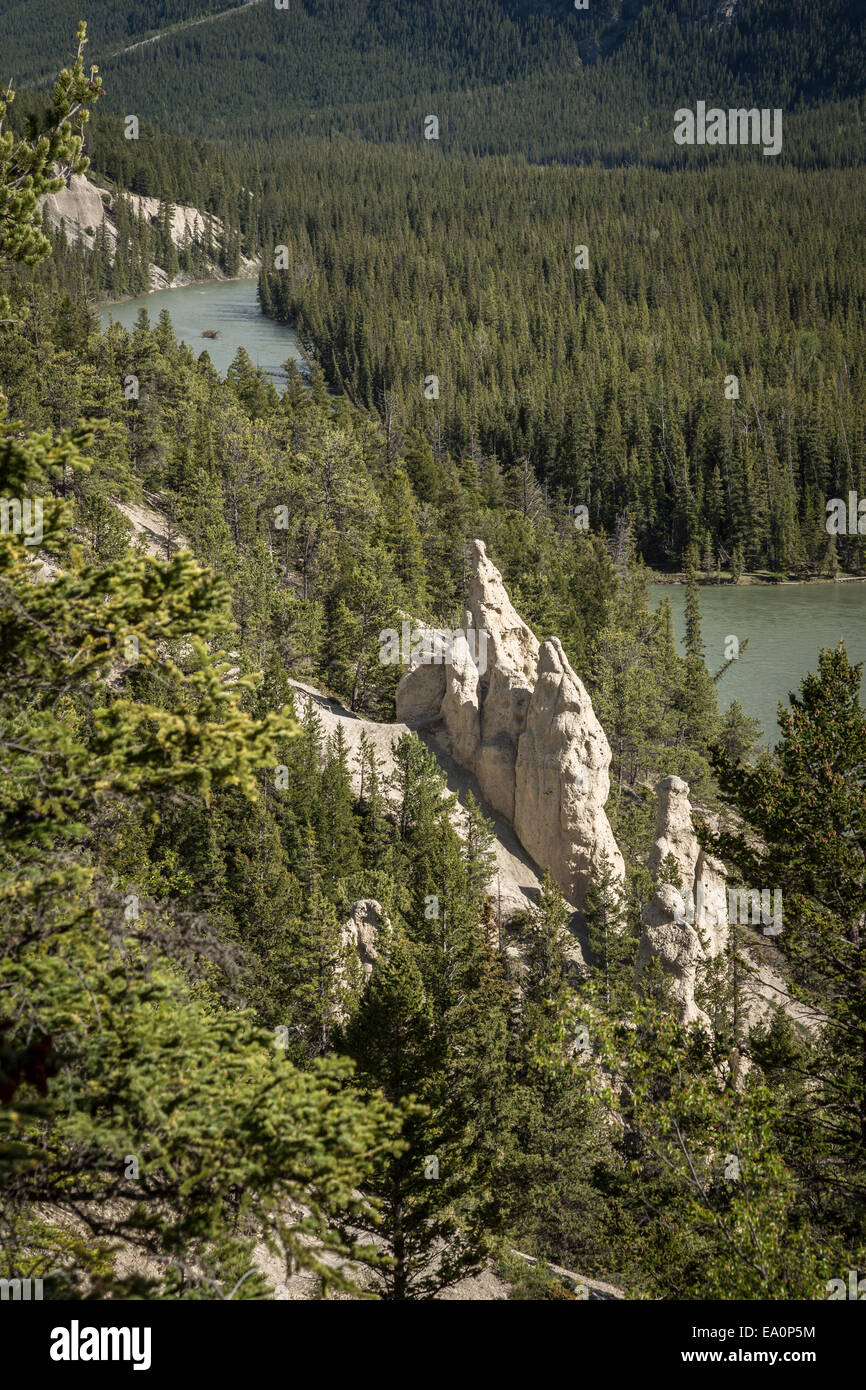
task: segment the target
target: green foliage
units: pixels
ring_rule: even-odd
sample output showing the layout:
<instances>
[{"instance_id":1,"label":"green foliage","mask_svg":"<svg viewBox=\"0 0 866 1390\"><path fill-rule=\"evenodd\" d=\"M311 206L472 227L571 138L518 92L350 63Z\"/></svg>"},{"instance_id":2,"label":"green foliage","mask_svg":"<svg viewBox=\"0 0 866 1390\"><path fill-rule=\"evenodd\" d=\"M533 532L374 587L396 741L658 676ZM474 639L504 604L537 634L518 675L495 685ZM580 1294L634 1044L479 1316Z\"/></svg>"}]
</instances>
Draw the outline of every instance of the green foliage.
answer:
<instances>
[{"instance_id":1,"label":"green foliage","mask_svg":"<svg viewBox=\"0 0 866 1390\"><path fill-rule=\"evenodd\" d=\"M381 1222L378 1233L390 1262L378 1275L385 1300L427 1299L482 1267L486 1249L485 1234L472 1184L472 1169L463 1150L461 1126L447 1102L444 1087L444 1040L436 1026L432 1004L408 943L398 933L390 940L346 1034L346 1045L357 1064L361 1081L407 1109L402 1131L404 1150L389 1157L371 1174L370 1189L380 1201Z\"/></svg>"},{"instance_id":2,"label":"green foliage","mask_svg":"<svg viewBox=\"0 0 866 1390\"><path fill-rule=\"evenodd\" d=\"M333 1248L343 1248L328 1228L328 1214L350 1206L366 1159L387 1140L390 1111L376 1099L362 1105L348 1087L346 1066L331 1061L302 1074L288 1062L248 1013L226 1012L186 975L195 959L214 958L214 944L131 882L108 881L112 825L159 823L161 810L180 796L189 807L207 807L221 790L256 799L255 767L274 764L276 742L293 734L294 724L281 713L254 720L240 705L250 678L231 679L210 644L228 624L225 586L183 554L164 564L131 553L100 569L87 564L75 547L54 581L34 583L25 538L10 531L0 542L3 761L0 968L3 1022L0 1163L11 1202L3 1255L13 1269L20 1262L23 1218L34 1206L87 1223L99 1238L125 1239L153 1255L188 1261L197 1250L253 1226L291 1257L318 1270L317 1249L298 1243L301 1228ZM90 439L85 432L53 442L46 436L18 437L7 432L0 443L0 485L15 496L45 495L43 543L62 549L71 508L50 496L52 478L87 465L79 451ZM118 1289L114 1276L53 1236L47 1243L73 1283ZM160 690L159 703L143 703L128 692L138 670ZM286 1217L286 1202L303 1201L307 1214L300 1223ZM182 640L186 656L167 655Z\"/></svg>"},{"instance_id":3,"label":"green foliage","mask_svg":"<svg viewBox=\"0 0 866 1390\"><path fill-rule=\"evenodd\" d=\"M612 1158L610 1140L594 1093L596 1080L586 1062L591 1044L579 1031L565 904L548 875L525 941L525 973L520 981L521 1002L514 1026L511 1046L513 1135L507 1161L509 1226L518 1249L562 1262L577 1262L584 1273L610 1266L608 1217L597 1193Z\"/></svg>"},{"instance_id":4,"label":"green foliage","mask_svg":"<svg viewBox=\"0 0 866 1390\"><path fill-rule=\"evenodd\" d=\"M864 490L860 328L847 311L848 296L863 297L863 269L850 249L863 233L858 171L812 172L739 163L665 173L644 166L614 171L463 158L434 159L412 145L365 150L362 169L355 149L310 141L280 157L269 242L288 246L288 269L262 271L273 316L293 324L335 385L407 437L423 498L434 497L419 439L428 439L437 462L446 449L457 459L495 453L512 478L514 508L532 522L556 501L588 507L589 526L612 534L627 508L639 553L655 566L673 567L709 533L713 549L737 556L738 567L814 574L824 565L827 542L822 516L826 498ZM864 556L859 537L837 537L842 567L859 570ZM817 317L827 326L813 359L801 333ZM725 378L734 371L742 383L737 403L725 399ZM589 269L574 270L574 245L591 246ZM440 399L426 400L421 383L435 369ZM779 206L797 206L795 221L779 220ZM843 264L844 290L829 268ZM306 206L311 181L318 207ZM832 384L855 376L840 394Z\"/></svg>"},{"instance_id":5,"label":"green foliage","mask_svg":"<svg viewBox=\"0 0 866 1390\"><path fill-rule=\"evenodd\" d=\"M851 665L841 642L838 648L820 652L818 672L805 678L788 711L780 711L780 738L772 758L764 756L751 766L739 763L721 746L712 755L723 796L743 820L743 828L705 837L705 842L734 865L743 883L781 893L783 931L777 941L790 965L792 995L817 1013L817 1031L800 1058L776 1059L769 1074L786 1081L787 1111L778 1126L783 1156L810 1195L814 1221L851 1241L853 1264L866 1236L866 1174L863 1163L866 1038L866 974L864 970L864 821L866 805L862 775L866 719L859 701L860 667Z\"/></svg>"},{"instance_id":6,"label":"green foliage","mask_svg":"<svg viewBox=\"0 0 866 1390\"><path fill-rule=\"evenodd\" d=\"M688 1036L652 1003L639 1006L626 1029L589 1014L599 1058L620 1079L619 1102L627 1128L626 1154L631 1154L631 1186L627 1201L636 1230L633 1249L640 1249L640 1279L657 1295L675 1298L763 1299L818 1298L845 1257L840 1242L831 1234L820 1240L802 1224L801 1193L777 1146L776 1135L785 1102L761 1078L752 1078L743 1089L723 1080L724 1053L697 1029Z\"/></svg>"},{"instance_id":7,"label":"green foliage","mask_svg":"<svg viewBox=\"0 0 866 1390\"><path fill-rule=\"evenodd\" d=\"M50 254L50 243L42 232L38 200L42 195L62 189L68 175L85 173L90 163L82 154L82 135L90 113L88 109L102 93L102 82L95 65L87 75L84 70L83 52L86 41L86 24L79 23L77 35L77 48L73 65L62 69L54 84L51 104L43 113L39 128L28 138L8 128L9 109L16 94L9 84L0 100L0 267L5 262L33 265Z\"/></svg>"},{"instance_id":8,"label":"green foliage","mask_svg":"<svg viewBox=\"0 0 866 1390\"><path fill-rule=\"evenodd\" d=\"M649 607L645 570L634 565L625 572L608 607L608 620L593 642L589 681L594 707L611 745L612 822L617 830L626 790L635 795L641 784L665 772L686 776L697 793L709 790L709 768L705 757L707 741L716 728L717 715L713 682L698 656L681 658L676 650L669 606L663 603L655 613Z\"/></svg>"},{"instance_id":9,"label":"green foliage","mask_svg":"<svg viewBox=\"0 0 866 1390\"><path fill-rule=\"evenodd\" d=\"M739 700L733 700L727 710L722 713L714 742L735 765L744 762L750 758L761 735L761 727L760 722L747 716Z\"/></svg>"},{"instance_id":10,"label":"green foliage","mask_svg":"<svg viewBox=\"0 0 866 1390\"><path fill-rule=\"evenodd\" d=\"M115 112L148 111L161 126L218 137L257 136L271 141L305 134L386 142L421 142L425 114L440 111L443 149L482 155L516 152L535 163L654 160L669 167L687 156L671 139L671 116L686 94L703 91L709 105L785 106L786 138L802 161L846 158L853 135L837 130L837 112L855 112L865 62L862 12L855 0L828 0L818 9L808 0L740 0L733 16L720 17L716 0L650 0L634 5L598 4L578 12L568 0L478 0L469 18L443 0L390 0L386 3L328 0L272 13L270 6L242 6L238 0L165 0L127 13L111 0L89 0L90 27L112 77L109 101ZM13 7L0 21L0 46L23 78L46 77L61 58L68 37L69 9L63 0L44 0L38 48L20 8ZM235 77L231 101L225 99L225 70L230 63ZM714 154L706 149L685 152L695 161L707 162ZM139 44L156 29L165 37L155 45Z\"/></svg>"},{"instance_id":11,"label":"green foliage","mask_svg":"<svg viewBox=\"0 0 866 1390\"><path fill-rule=\"evenodd\" d=\"M601 992L607 1009L621 1008L632 996L637 940L630 928L627 894L615 875L609 859L606 854L589 881L583 910L591 956L598 972Z\"/></svg>"}]
</instances>

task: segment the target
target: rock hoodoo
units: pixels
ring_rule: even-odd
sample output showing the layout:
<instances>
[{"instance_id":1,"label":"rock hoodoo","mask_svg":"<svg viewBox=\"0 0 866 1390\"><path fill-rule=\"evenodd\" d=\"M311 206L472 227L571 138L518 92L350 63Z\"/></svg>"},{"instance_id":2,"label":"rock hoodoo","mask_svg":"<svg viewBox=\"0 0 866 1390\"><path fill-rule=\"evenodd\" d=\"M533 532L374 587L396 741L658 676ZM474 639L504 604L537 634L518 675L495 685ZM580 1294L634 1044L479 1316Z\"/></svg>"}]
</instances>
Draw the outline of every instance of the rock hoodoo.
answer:
<instances>
[{"instance_id":1,"label":"rock hoodoo","mask_svg":"<svg viewBox=\"0 0 866 1390\"><path fill-rule=\"evenodd\" d=\"M697 858L700 850L694 830L689 799L689 786L682 778L671 776L662 780L656 785L657 809L656 835L648 860L649 869L657 880L663 860L670 855L676 861L682 881L684 890L693 885Z\"/></svg>"},{"instance_id":2,"label":"rock hoodoo","mask_svg":"<svg viewBox=\"0 0 866 1390\"><path fill-rule=\"evenodd\" d=\"M379 956L380 930L390 926L379 902L373 899L361 899L354 902L349 918L342 925L340 931L340 942L342 957L336 968L336 977L339 987L352 986L361 993L368 984ZM346 1006L344 998L335 1007L335 1017L338 1022L344 1022L346 1017Z\"/></svg>"},{"instance_id":3,"label":"rock hoodoo","mask_svg":"<svg viewBox=\"0 0 866 1390\"><path fill-rule=\"evenodd\" d=\"M382 906L378 901L371 899L361 899L354 902L350 916L341 928L341 948L352 951L357 956L364 983L368 982L378 957L378 942L379 930L384 918Z\"/></svg>"},{"instance_id":4,"label":"rock hoodoo","mask_svg":"<svg viewBox=\"0 0 866 1390\"><path fill-rule=\"evenodd\" d=\"M610 749L604 732L595 715L589 695L571 667L557 638L550 638L540 649L537 680L528 707L525 728L519 740L515 779L515 830L522 844L537 861L547 863L552 874L578 907L582 907L587 883L606 856L615 877L624 879L624 863L604 810L609 792Z\"/></svg>"},{"instance_id":5,"label":"rock hoodoo","mask_svg":"<svg viewBox=\"0 0 866 1390\"><path fill-rule=\"evenodd\" d=\"M442 719L454 759L477 776L484 797L513 827L523 847L541 867L547 867L571 903L581 908L592 869L606 856L616 877L624 878L624 865L604 810L609 790L610 748L586 690L571 667L556 637L541 645L513 607L500 574L488 557L482 541L473 541L473 570L461 632L465 640L452 641L441 679L423 662L406 672L397 689L397 718L412 723Z\"/></svg>"},{"instance_id":6,"label":"rock hoodoo","mask_svg":"<svg viewBox=\"0 0 866 1390\"><path fill-rule=\"evenodd\" d=\"M685 904L682 894L671 884L661 883L643 913L643 926L636 963L636 975L639 979L653 959L659 959L663 971L671 986L671 994L681 1022L687 1024L700 1021L709 1029L709 1018L696 1004L694 996L697 969L706 957L697 932L685 919Z\"/></svg>"},{"instance_id":7,"label":"rock hoodoo","mask_svg":"<svg viewBox=\"0 0 866 1390\"><path fill-rule=\"evenodd\" d=\"M670 978L683 1022L703 1021L709 1026L706 1016L695 1004L694 991L699 964L724 952L728 939L726 872L723 863L702 851L694 831L688 784L678 777L667 777L657 784L658 812L656 835L648 862L657 884L656 893L643 914L643 930L636 965L638 979L652 958L658 958L666 975ZM662 880L664 862L674 860L682 885L681 890Z\"/></svg>"}]
</instances>

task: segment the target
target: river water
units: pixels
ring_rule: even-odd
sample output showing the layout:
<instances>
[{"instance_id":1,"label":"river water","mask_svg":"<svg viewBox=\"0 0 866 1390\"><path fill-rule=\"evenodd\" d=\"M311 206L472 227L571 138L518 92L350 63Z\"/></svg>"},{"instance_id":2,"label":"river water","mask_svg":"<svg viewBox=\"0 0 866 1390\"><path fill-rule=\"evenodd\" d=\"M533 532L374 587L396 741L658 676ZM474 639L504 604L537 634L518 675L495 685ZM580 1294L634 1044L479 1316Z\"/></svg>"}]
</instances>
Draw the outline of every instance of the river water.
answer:
<instances>
[{"instance_id":1,"label":"river water","mask_svg":"<svg viewBox=\"0 0 866 1390\"><path fill-rule=\"evenodd\" d=\"M257 285L254 279L195 284L171 290L153 292L122 302L98 306L96 311L104 328L113 320L131 330L142 307L147 311L151 323L155 324L163 308L168 309L177 338L188 345L197 356L206 349L216 370L224 376L239 347L244 346L254 364L261 367L280 389L286 378L281 365L288 359L304 361L297 337L291 329L263 315L257 304ZM215 329L220 335L217 339L202 338L202 332Z\"/></svg>"},{"instance_id":2,"label":"river water","mask_svg":"<svg viewBox=\"0 0 866 1390\"><path fill-rule=\"evenodd\" d=\"M780 700L787 705L789 692L798 690L803 676L817 669L819 648L836 646L841 636L852 662L866 661L866 582L787 585L705 586L700 589L702 632L708 668L714 675L724 663L727 638L736 637L741 645L748 638L749 648L734 662L717 686L720 708L727 708L734 699L739 700L746 713L761 720L765 742L773 744L778 740L777 705ZM684 632L684 589L682 585L653 585L649 591L654 608L665 596L671 600L676 635L681 649Z\"/></svg>"}]
</instances>

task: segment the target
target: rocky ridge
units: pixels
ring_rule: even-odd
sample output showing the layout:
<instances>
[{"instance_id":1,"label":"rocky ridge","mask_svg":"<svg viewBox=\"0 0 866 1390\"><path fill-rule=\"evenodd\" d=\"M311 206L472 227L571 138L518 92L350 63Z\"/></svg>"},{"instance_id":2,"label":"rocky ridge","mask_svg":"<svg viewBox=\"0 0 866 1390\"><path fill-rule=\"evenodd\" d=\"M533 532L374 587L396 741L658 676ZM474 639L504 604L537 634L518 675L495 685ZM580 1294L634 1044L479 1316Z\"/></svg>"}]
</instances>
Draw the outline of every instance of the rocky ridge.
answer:
<instances>
[{"instance_id":1,"label":"rocky ridge","mask_svg":"<svg viewBox=\"0 0 866 1390\"><path fill-rule=\"evenodd\" d=\"M498 860L501 864L503 834L516 841L535 871L527 895L536 899L535 884L548 869L574 912L572 927L576 937L583 936L582 910L589 881L605 862L615 882L625 880L624 862L605 812L609 791L610 746L586 690L554 636L541 644L514 608L503 581L480 539L471 543L472 573L462 625L457 635L429 630L395 692L398 720L424 737L456 784L477 786L485 812L495 812ZM727 952L729 937L726 865L701 849L695 830L688 784L680 777L666 777L657 784L657 826L649 863L656 890L645 910L635 972L638 979L655 959L670 983L673 1002L680 1021L710 1027L710 1019L695 1001L695 988L708 963ZM762 937L738 943L747 978L743 987L745 1027L764 1019L780 1004L798 1025L810 1028L816 1020L790 998L781 975L782 957Z\"/></svg>"},{"instance_id":2,"label":"rocky ridge","mask_svg":"<svg viewBox=\"0 0 866 1390\"><path fill-rule=\"evenodd\" d=\"M571 904L581 909L591 874L607 859L615 878L624 880L624 863L604 810L609 792L610 748L586 690L554 636L541 645L513 607L500 574L488 558L482 540L472 541L473 572L463 622L456 641L444 644L446 657L441 665L422 659L409 669L399 683L396 696L398 718L415 727L441 725L449 752L458 764L475 775L486 803L505 818L529 856L549 871Z\"/></svg>"}]
</instances>

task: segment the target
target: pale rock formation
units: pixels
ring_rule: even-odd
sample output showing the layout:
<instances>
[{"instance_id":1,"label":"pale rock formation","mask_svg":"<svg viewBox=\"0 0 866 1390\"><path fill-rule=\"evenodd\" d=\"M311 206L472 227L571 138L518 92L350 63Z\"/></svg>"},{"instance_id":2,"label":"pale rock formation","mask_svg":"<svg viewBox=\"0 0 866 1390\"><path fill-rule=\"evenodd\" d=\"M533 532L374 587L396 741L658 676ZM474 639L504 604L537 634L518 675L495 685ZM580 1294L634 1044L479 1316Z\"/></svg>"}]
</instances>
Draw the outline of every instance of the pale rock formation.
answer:
<instances>
[{"instance_id":1,"label":"pale rock formation","mask_svg":"<svg viewBox=\"0 0 866 1390\"><path fill-rule=\"evenodd\" d=\"M643 927L636 964L636 974L639 979L653 959L658 959L670 984L680 1021L686 1024L698 1022L710 1030L709 1018L695 1003L694 995L695 979L698 967L706 957L696 930L685 921L685 903L679 891L672 884L660 884L643 914Z\"/></svg>"},{"instance_id":2,"label":"pale rock formation","mask_svg":"<svg viewBox=\"0 0 866 1390\"><path fill-rule=\"evenodd\" d=\"M445 666L445 692L440 711L448 731L453 755L460 764L474 771L480 744L480 677L468 645L457 642L452 652L452 662Z\"/></svg>"},{"instance_id":3,"label":"pale rock formation","mask_svg":"<svg viewBox=\"0 0 866 1390\"><path fill-rule=\"evenodd\" d=\"M514 609L498 570L487 557L483 541L472 541L473 572L462 627L467 642L454 641L441 678L430 675L430 666L413 665L400 680L396 695L398 719L419 723L442 717L447 730L453 755L461 765L477 773L485 796L496 810L512 819L514 798L513 777L518 739L523 730L537 668L538 640ZM440 678L445 690L439 699Z\"/></svg>"},{"instance_id":4,"label":"pale rock formation","mask_svg":"<svg viewBox=\"0 0 866 1390\"><path fill-rule=\"evenodd\" d=\"M68 240L72 242L82 242L91 249L95 240L94 235L105 221L112 251L116 240L116 232L106 215L106 205L98 188L83 175L71 175L67 185L56 192L45 195L41 203L54 230L64 229Z\"/></svg>"},{"instance_id":5,"label":"pale rock formation","mask_svg":"<svg viewBox=\"0 0 866 1390\"><path fill-rule=\"evenodd\" d=\"M648 861L657 879L664 859L670 853L676 861L684 885L682 894L668 884L660 884L643 915L644 925L635 969L638 979L654 957L672 982L681 1021L710 1024L693 999L697 974L702 965L726 951L729 944L727 881L725 864L701 850L693 829L688 785L677 777L668 777L657 785L658 811L656 839ZM798 1028L814 1035L822 1025L821 1015L792 999L783 976L774 965L782 960L777 948L771 951L768 943L740 941L739 952L745 968L741 982L741 1021L746 1030L771 1018L774 1007L781 1006ZM740 1076L745 1072L744 1058L739 1058Z\"/></svg>"},{"instance_id":6,"label":"pale rock formation","mask_svg":"<svg viewBox=\"0 0 866 1390\"><path fill-rule=\"evenodd\" d=\"M502 666L492 666L481 713L480 743L477 759L477 773L484 795L491 805L513 824L515 819L515 779L519 738L525 730L532 692L523 675L507 670Z\"/></svg>"},{"instance_id":7,"label":"pale rock formation","mask_svg":"<svg viewBox=\"0 0 866 1390\"><path fill-rule=\"evenodd\" d=\"M443 663L420 659L412 662L398 684L395 695L397 720L403 723L419 725L439 718L446 687L445 667ZM429 650L439 650L445 635L437 629L423 629L423 645Z\"/></svg>"},{"instance_id":8,"label":"pale rock formation","mask_svg":"<svg viewBox=\"0 0 866 1390\"><path fill-rule=\"evenodd\" d=\"M636 964L638 979L653 956L658 958L666 975L671 979L683 1022L708 1022L693 1000L697 970L703 962L724 952L728 938L726 871L722 862L702 851L694 831L688 784L678 777L668 777L657 783L658 813L655 841L649 856L649 866L658 883L656 894L643 915L644 926ZM670 855L676 863L682 882L682 892L659 881L662 865Z\"/></svg>"},{"instance_id":9,"label":"pale rock formation","mask_svg":"<svg viewBox=\"0 0 866 1390\"><path fill-rule=\"evenodd\" d=\"M353 951L357 956L365 985L369 980L378 957L378 945L379 931L383 921L387 924L381 904L374 899L362 899L354 902L350 916L341 928L341 945L344 949Z\"/></svg>"},{"instance_id":10,"label":"pale rock formation","mask_svg":"<svg viewBox=\"0 0 866 1390\"><path fill-rule=\"evenodd\" d=\"M537 676L539 643L532 631L515 610L501 576L487 556L483 541L472 541L473 576L470 584L464 621L479 671L478 691L479 709L478 742L471 765L454 749L458 759L474 769L486 800L513 824L515 816L515 772L519 739L525 728L530 701ZM447 707L443 712L450 731Z\"/></svg>"},{"instance_id":11,"label":"pale rock formation","mask_svg":"<svg viewBox=\"0 0 866 1390\"><path fill-rule=\"evenodd\" d=\"M580 908L591 871L607 856L615 877L624 878L624 864L603 809L609 790L610 749L586 690L570 666L557 638L542 646L514 608L500 574L488 557L482 541L472 542L472 572L462 630L467 640L454 642L441 678L419 664L406 672L397 689L397 716L410 722L427 723L441 717L453 759L476 776L485 802L512 825L522 845L538 864L549 869L568 899Z\"/></svg>"},{"instance_id":12,"label":"pale rock formation","mask_svg":"<svg viewBox=\"0 0 866 1390\"><path fill-rule=\"evenodd\" d=\"M688 783L679 777L671 776L660 781L655 788L657 799L657 814L656 837L649 855L648 867L657 879L661 864L668 855L672 855L678 866L684 889L693 885L699 849L692 822Z\"/></svg>"},{"instance_id":13,"label":"pale rock formation","mask_svg":"<svg viewBox=\"0 0 866 1390\"><path fill-rule=\"evenodd\" d=\"M359 983L360 993L367 987L379 954L379 936L382 925L388 926L381 904L374 899L361 899L354 903L349 918L343 924L340 931L341 956L338 960L335 975L338 991L338 1000L334 1010L336 1021L341 1024L346 1021L348 996L343 990L350 982ZM360 983L354 971L347 968L352 957L357 960L360 971Z\"/></svg>"},{"instance_id":14,"label":"pale rock formation","mask_svg":"<svg viewBox=\"0 0 866 1390\"><path fill-rule=\"evenodd\" d=\"M524 847L540 863L547 865L557 883L578 907L582 907L590 875L606 856L615 877L624 879L624 863L604 811L609 791L610 748L603 730L594 713L589 695L569 664L557 638L546 640L539 653L537 682L533 690L524 731L519 741L515 783L515 830Z\"/></svg>"},{"instance_id":15,"label":"pale rock formation","mask_svg":"<svg viewBox=\"0 0 866 1390\"><path fill-rule=\"evenodd\" d=\"M714 957L723 953L727 947L729 935L727 889L727 871L722 861L701 851L697 862L695 874L695 924L705 943L709 957Z\"/></svg>"},{"instance_id":16,"label":"pale rock formation","mask_svg":"<svg viewBox=\"0 0 866 1390\"><path fill-rule=\"evenodd\" d=\"M710 956L715 956L724 950L727 943L727 891L725 866L717 859L708 855L701 849L694 830L688 785L683 779L673 776L664 779L657 784L658 811L655 841L649 855L649 868L658 882L663 861L670 855L675 860L681 877L686 918L696 929Z\"/></svg>"},{"instance_id":17,"label":"pale rock formation","mask_svg":"<svg viewBox=\"0 0 866 1390\"><path fill-rule=\"evenodd\" d=\"M535 680L539 648L539 642L512 605L500 573L489 559L483 542L477 539L472 542L473 577L470 584L464 625L487 633L487 670L500 667L523 677L526 684L531 688Z\"/></svg>"},{"instance_id":18,"label":"pale rock formation","mask_svg":"<svg viewBox=\"0 0 866 1390\"><path fill-rule=\"evenodd\" d=\"M204 239L209 225L213 240L218 243L222 235L222 224L219 218L210 213L204 214L197 208L177 204L173 206L170 230L171 237L176 246L181 247L188 236L193 239ZM155 221L158 215L161 203L157 197L129 193L125 195L131 206L135 216L141 220Z\"/></svg>"},{"instance_id":19,"label":"pale rock formation","mask_svg":"<svg viewBox=\"0 0 866 1390\"><path fill-rule=\"evenodd\" d=\"M96 233L104 222L108 238L108 246L113 253L118 233L107 216L105 203L99 189L82 174L72 174L69 183L55 193L46 193L41 202L51 228L58 232L62 227L69 243L81 242L90 249L95 245Z\"/></svg>"},{"instance_id":20,"label":"pale rock formation","mask_svg":"<svg viewBox=\"0 0 866 1390\"><path fill-rule=\"evenodd\" d=\"M65 186L54 193L43 195L39 201L53 230L62 230L68 242L92 249L102 228L109 256L113 260L117 244L116 202L107 190L101 190L84 175L71 175ZM208 229L214 246L222 244L224 230L221 220L210 213L203 213L197 208L178 204L173 206L170 233L176 247L181 248L189 237L205 245ZM160 199L130 193L125 195L134 216L145 222L155 222L160 206ZM150 289L162 289L188 283L190 278L182 273L170 280L164 269L152 263L149 267ZM245 275L252 274L260 262L241 256L241 272ZM218 266L214 261L209 269L217 279L222 275Z\"/></svg>"},{"instance_id":21,"label":"pale rock formation","mask_svg":"<svg viewBox=\"0 0 866 1390\"><path fill-rule=\"evenodd\" d=\"M294 680L298 714L302 715L308 702L314 706L326 739L332 738L340 728L345 743L353 789L357 795L361 793L360 752L362 736L376 754L381 782L380 790L390 809L395 812L399 801L399 782L393 750L401 737L412 732L406 723L382 723L361 718L347 710L336 700ZM536 866L520 845L511 826L503 817L494 816L495 836L493 846L495 865L489 888L504 921L519 913L528 912L537 901L541 888L541 876ZM421 738L436 756L447 782L448 790L456 798L451 820L462 838L466 833L465 806L470 790L478 800L481 793L476 778L452 758L443 731L422 731Z\"/></svg>"}]
</instances>

